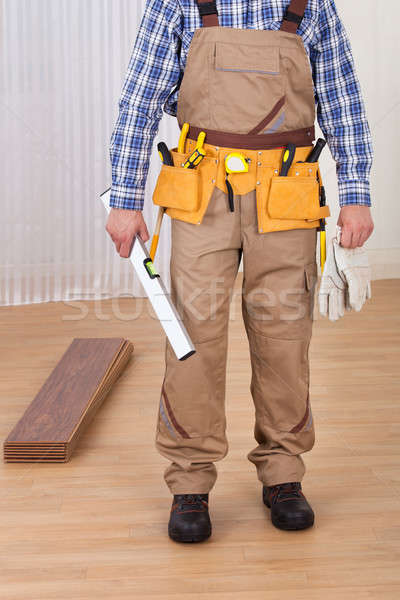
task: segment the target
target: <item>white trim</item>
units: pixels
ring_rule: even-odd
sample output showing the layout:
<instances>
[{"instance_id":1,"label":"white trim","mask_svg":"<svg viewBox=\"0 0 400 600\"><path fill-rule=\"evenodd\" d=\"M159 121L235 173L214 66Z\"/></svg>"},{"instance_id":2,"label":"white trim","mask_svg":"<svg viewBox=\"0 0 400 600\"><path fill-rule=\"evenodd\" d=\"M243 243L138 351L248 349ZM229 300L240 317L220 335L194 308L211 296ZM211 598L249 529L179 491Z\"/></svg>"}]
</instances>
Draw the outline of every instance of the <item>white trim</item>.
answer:
<instances>
[{"instance_id":1,"label":"white trim","mask_svg":"<svg viewBox=\"0 0 400 600\"><path fill-rule=\"evenodd\" d=\"M368 255L372 270L372 279L375 280L400 278L400 248L391 248L389 249L374 249L368 250Z\"/></svg>"}]
</instances>

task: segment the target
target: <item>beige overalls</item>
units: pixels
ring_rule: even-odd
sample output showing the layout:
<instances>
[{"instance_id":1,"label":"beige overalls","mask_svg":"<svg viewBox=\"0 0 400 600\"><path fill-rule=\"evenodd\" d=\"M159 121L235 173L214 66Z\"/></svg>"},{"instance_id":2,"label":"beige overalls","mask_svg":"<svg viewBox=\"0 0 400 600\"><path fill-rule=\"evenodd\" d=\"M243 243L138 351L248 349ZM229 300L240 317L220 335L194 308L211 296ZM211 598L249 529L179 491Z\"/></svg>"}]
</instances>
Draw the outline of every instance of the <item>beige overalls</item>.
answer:
<instances>
[{"instance_id":1,"label":"beige overalls","mask_svg":"<svg viewBox=\"0 0 400 600\"><path fill-rule=\"evenodd\" d=\"M219 27L215 3L198 0L203 27L195 31L179 95L178 116L179 126L188 121L190 128L184 154L171 149L175 167L163 165L153 197L154 203L165 207L172 220L171 282L172 296L196 348L197 353L184 362L177 360L168 342L166 348L166 371L160 399L156 443L159 452L171 461L164 475L172 493L208 493L216 481L216 462L226 455L225 381L230 299L241 259L244 268L242 310L249 343L252 371L251 391L255 407L255 437L258 445L247 457L255 464L260 481L266 485L302 480L305 469L301 454L311 449L314 442L314 429L309 397L309 373L308 352L311 335L314 286L317 278L316 251L317 230L321 218L328 216L329 208L320 206L321 177L317 163L305 163L314 141L315 102L310 64L301 39L296 33L308 0L292 0L280 31L252 30ZM234 173L229 176L234 192L234 211L229 210L224 159L231 151L239 151L247 158L249 173ZM185 169L181 166L194 149L199 131L206 132L206 156L196 169ZM284 145L290 142L297 146L295 158L287 176L280 175Z\"/></svg>"}]
</instances>

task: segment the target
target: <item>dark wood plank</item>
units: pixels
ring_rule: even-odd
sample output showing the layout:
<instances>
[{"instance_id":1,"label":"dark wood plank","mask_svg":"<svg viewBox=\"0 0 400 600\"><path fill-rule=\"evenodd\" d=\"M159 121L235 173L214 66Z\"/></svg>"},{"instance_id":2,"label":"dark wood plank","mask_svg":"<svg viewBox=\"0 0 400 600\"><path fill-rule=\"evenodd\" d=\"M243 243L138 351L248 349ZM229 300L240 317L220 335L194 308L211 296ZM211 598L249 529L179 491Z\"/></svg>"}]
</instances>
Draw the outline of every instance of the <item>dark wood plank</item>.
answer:
<instances>
[{"instance_id":1,"label":"dark wood plank","mask_svg":"<svg viewBox=\"0 0 400 600\"><path fill-rule=\"evenodd\" d=\"M70 440L67 445L67 457L69 459L80 438L92 420L97 411L115 383L125 368L131 356L133 349L131 342L126 341L115 361L106 374L96 392L93 396L92 401L87 407Z\"/></svg>"},{"instance_id":2,"label":"dark wood plank","mask_svg":"<svg viewBox=\"0 0 400 600\"><path fill-rule=\"evenodd\" d=\"M70 455L79 438L126 365L133 350L132 343L121 338L95 339L75 339L71 344L17 424L6 439L4 446L5 458L11 458L10 452L25 452L27 457L35 453L49 459L51 453L58 457L60 453L65 452Z\"/></svg>"}]
</instances>

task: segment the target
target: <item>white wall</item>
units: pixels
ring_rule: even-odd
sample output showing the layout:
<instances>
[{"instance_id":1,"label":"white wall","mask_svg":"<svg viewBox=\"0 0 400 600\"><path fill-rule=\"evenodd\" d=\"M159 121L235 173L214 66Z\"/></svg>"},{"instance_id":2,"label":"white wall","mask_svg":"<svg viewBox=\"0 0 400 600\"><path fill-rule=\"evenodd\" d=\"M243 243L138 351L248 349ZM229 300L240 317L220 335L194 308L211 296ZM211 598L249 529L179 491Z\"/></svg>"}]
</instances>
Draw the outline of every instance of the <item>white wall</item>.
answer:
<instances>
[{"instance_id":1,"label":"white wall","mask_svg":"<svg viewBox=\"0 0 400 600\"><path fill-rule=\"evenodd\" d=\"M400 15L400 3L396 0L379 1L373 0L358 0L351 2L347 0L336 0L336 4L350 38L372 133L375 155L371 181L372 189L373 216L375 221L375 231L367 244L375 278L400 277L400 192L397 178L400 158L400 38L398 26ZM326 152L322 161L330 207L335 209L333 216L329 221L329 230L333 231L338 211L336 201L337 193L335 165Z\"/></svg>"},{"instance_id":2,"label":"white wall","mask_svg":"<svg viewBox=\"0 0 400 600\"><path fill-rule=\"evenodd\" d=\"M118 98L145 0L0 0L0 112L1 150L0 172L2 184L0 230L0 304L15 304L116 294L122 292L141 293L129 266L115 256L104 231L105 216L97 196L108 186L110 179L108 144L116 116ZM337 0L337 4L350 35L373 134L376 154L372 183L376 230L368 245L376 277L400 277L399 209L397 171L400 154L398 140L400 118L399 35L400 9L397 0L382 2L371 0L349 2ZM322 161L330 204L337 216L335 166L326 151ZM154 153L148 184L145 217L151 230L154 224L156 211L152 207L150 198L159 167L158 155ZM169 232L167 219L164 225L158 264L163 276L168 279ZM175 120L165 115L158 137L171 145L176 142L178 131Z\"/></svg>"}]
</instances>

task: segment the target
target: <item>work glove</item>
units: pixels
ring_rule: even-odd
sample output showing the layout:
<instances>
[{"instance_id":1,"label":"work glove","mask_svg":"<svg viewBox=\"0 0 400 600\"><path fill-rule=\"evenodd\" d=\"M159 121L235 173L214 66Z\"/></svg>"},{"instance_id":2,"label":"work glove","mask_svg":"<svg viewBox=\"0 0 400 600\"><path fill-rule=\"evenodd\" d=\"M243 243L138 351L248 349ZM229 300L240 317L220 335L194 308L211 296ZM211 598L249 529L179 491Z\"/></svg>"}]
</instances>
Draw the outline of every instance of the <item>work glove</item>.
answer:
<instances>
[{"instance_id":1,"label":"work glove","mask_svg":"<svg viewBox=\"0 0 400 600\"><path fill-rule=\"evenodd\" d=\"M336 321L345 314L347 290L346 281L339 273L335 258L334 245L335 241L337 245L337 241L334 237L328 247L326 260L321 280L318 299L319 303L319 311L322 316L328 316L331 321Z\"/></svg>"},{"instance_id":2,"label":"work glove","mask_svg":"<svg viewBox=\"0 0 400 600\"><path fill-rule=\"evenodd\" d=\"M337 226L337 232L336 239L333 240L333 246L336 264L339 275L345 282L348 289L347 300L347 306L349 310L360 311L366 300L371 298L371 271L366 250L363 248L348 249L344 248L340 245L341 228Z\"/></svg>"},{"instance_id":3,"label":"work glove","mask_svg":"<svg viewBox=\"0 0 400 600\"><path fill-rule=\"evenodd\" d=\"M322 316L329 316L330 321L335 321L344 315L346 309L360 311L365 301L371 297L371 272L366 251L362 248L350 249L343 248L340 244L341 228L337 226L336 237L332 239L327 252L327 257L321 281L319 296L319 309Z\"/></svg>"}]
</instances>

